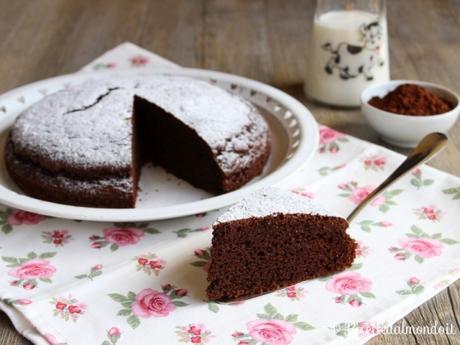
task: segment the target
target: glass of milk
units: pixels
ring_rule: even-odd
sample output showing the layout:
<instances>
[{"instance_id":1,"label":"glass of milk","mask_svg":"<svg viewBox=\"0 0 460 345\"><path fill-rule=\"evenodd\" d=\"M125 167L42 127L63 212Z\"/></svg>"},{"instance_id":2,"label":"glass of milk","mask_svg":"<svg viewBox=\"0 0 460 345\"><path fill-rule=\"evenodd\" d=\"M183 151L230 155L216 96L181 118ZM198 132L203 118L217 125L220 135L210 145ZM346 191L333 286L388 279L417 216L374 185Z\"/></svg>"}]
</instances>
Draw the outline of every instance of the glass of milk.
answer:
<instances>
[{"instance_id":1,"label":"glass of milk","mask_svg":"<svg viewBox=\"0 0 460 345\"><path fill-rule=\"evenodd\" d=\"M368 86L378 82L389 80L389 58L387 26L385 4L385 0L317 0L317 5L313 25L309 52L308 71L305 82L305 93L309 98L329 105L350 107L359 106L361 92Z\"/></svg>"}]
</instances>

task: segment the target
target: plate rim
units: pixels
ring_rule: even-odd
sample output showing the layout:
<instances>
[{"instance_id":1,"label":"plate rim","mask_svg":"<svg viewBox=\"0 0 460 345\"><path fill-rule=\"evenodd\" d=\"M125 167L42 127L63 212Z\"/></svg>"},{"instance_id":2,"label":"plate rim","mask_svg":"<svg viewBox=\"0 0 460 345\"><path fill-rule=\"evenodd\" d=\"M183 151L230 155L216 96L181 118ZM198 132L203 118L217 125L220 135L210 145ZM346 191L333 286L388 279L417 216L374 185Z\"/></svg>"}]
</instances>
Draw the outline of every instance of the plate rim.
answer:
<instances>
[{"instance_id":1,"label":"plate rim","mask_svg":"<svg viewBox=\"0 0 460 345\"><path fill-rule=\"evenodd\" d=\"M279 168L261 179L234 191L202 200L161 207L149 208L96 208L67 205L42 200L18 193L0 185L0 203L7 206L52 217L101 222L152 221L184 217L214 210L231 205L252 192L264 187L277 185L293 174L310 161L316 152L319 144L319 127L313 115L307 107L293 97L283 91L264 83L248 78L236 75L212 70L191 68L147 68L140 70L110 70L72 73L49 78L27 84L6 92L0 95L0 101L11 98L18 94L42 87L47 84L69 81L78 81L95 76L106 76L141 75L145 73L160 74L167 74L210 78L248 87L266 94L279 103L288 108L299 118L300 142L291 158ZM0 122L0 131L2 132L9 127L14 119L7 115Z\"/></svg>"}]
</instances>

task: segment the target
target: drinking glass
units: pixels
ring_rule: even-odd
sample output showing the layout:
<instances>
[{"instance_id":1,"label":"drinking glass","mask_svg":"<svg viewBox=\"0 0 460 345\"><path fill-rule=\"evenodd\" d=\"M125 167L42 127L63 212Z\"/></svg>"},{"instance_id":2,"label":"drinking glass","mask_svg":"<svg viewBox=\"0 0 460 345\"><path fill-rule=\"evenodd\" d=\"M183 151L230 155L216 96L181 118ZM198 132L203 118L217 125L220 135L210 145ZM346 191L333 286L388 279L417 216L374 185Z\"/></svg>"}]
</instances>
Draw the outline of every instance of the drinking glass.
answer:
<instances>
[{"instance_id":1,"label":"drinking glass","mask_svg":"<svg viewBox=\"0 0 460 345\"><path fill-rule=\"evenodd\" d=\"M310 43L308 66L308 72L305 82L305 92L308 97L319 102L337 106L343 106L350 107L359 106L361 93L367 86L390 79L388 39L385 0L317 0Z\"/></svg>"}]
</instances>

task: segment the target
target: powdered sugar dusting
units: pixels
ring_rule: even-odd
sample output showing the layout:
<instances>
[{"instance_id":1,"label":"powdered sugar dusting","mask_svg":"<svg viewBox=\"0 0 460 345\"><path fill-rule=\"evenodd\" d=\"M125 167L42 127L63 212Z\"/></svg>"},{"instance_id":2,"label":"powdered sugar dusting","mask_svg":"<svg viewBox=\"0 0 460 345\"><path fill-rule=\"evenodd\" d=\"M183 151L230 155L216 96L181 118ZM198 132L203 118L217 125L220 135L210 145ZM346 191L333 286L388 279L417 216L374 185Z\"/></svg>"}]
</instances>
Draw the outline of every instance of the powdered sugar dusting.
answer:
<instances>
[{"instance_id":1,"label":"powdered sugar dusting","mask_svg":"<svg viewBox=\"0 0 460 345\"><path fill-rule=\"evenodd\" d=\"M232 207L217 219L216 223L220 223L255 217L259 218L272 215L279 213L286 214L306 214L321 215L336 216L310 199L305 198L291 192L285 191L272 187L268 187L260 190L243 199Z\"/></svg>"},{"instance_id":2,"label":"powdered sugar dusting","mask_svg":"<svg viewBox=\"0 0 460 345\"><path fill-rule=\"evenodd\" d=\"M202 81L195 80L191 83L189 78L177 77L165 77L163 78L156 78L146 83L141 83L135 94L158 106L179 119L197 132L199 136L205 140L211 148L224 172L229 172L246 166L253 161L253 155L261 151L261 147L267 144L268 126L254 107L247 101L226 91Z\"/></svg>"},{"instance_id":3,"label":"powdered sugar dusting","mask_svg":"<svg viewBox=\"0 0 460 345\"><path fill-rule=\"evenodd\" d=\"M58 162L65 162L77 167L129 167L131 163L132 147L131 139L132 133L131 119L133 110L134 94L153 103L170 113L192 128L208 143L224 173L247 167L268 143L268 126L254 107L243 99L205 82L189 78L159 76L154 78L126 79L110 78L98 81L93 80L69 88L48 96L31 107L18 117L12 132L12 138L15 145L39 156Z\"/></svg>"},{"instance_id":4,"label":"powdered sugar dusting","mask_svg":"<svg viewBox=\"0 0 460 345\"><path fill-rule=\"evenodd\" d=\"M132 148L131 143L132 127L131 123L133 96L127 89L116 88L108 83L96 83L91 84L86 83L78 87L74 87L60 91L47 97L26 110L17 120L13 128L12 139L15 144L41 156L48 157L57 162L68 162L77 166L105 167L106 166L125 167L130 165Z\"/></svg>"},{"instance_id":5,"label":"powdered sugar dusting","mask_svg":"<svg viewBox=\"0 0 460 345\"><path fill-rule=\"evenodd\" d=\"M191 84L187 78L158 78L146 84L142 84L141 88L137 91L137 95L155 104L178 118L191 127L213 147L222 147L226 137L237 135L244 127L249 126L252 122L248 115L253 111L251 106L240 98L230 94L228 92L202 81L195 81Z\"/></svg>"}]
</instances>

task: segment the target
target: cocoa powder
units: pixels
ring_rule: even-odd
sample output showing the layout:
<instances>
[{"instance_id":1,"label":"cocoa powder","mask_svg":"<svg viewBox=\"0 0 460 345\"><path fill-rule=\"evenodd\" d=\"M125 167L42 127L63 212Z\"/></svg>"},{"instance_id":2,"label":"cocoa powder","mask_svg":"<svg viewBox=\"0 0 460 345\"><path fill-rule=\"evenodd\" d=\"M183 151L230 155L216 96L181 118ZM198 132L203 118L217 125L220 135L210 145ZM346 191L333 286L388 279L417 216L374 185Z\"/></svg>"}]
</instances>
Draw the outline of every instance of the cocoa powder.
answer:
<instances>
[{"instance_id":1,"label":"cocoa powder","mask_svg":"<svg viewBox=\"0 0 460 345\"><path fill-rule=\"evenodd\" d=\"M373 106L382 110L389 112L406 115L422 116L442 114L453 109L453 105L448 101L438 96L426 88L413 84L402 84L382 98L375 96L368 103Z\"/></svg>"}]
</instances>

